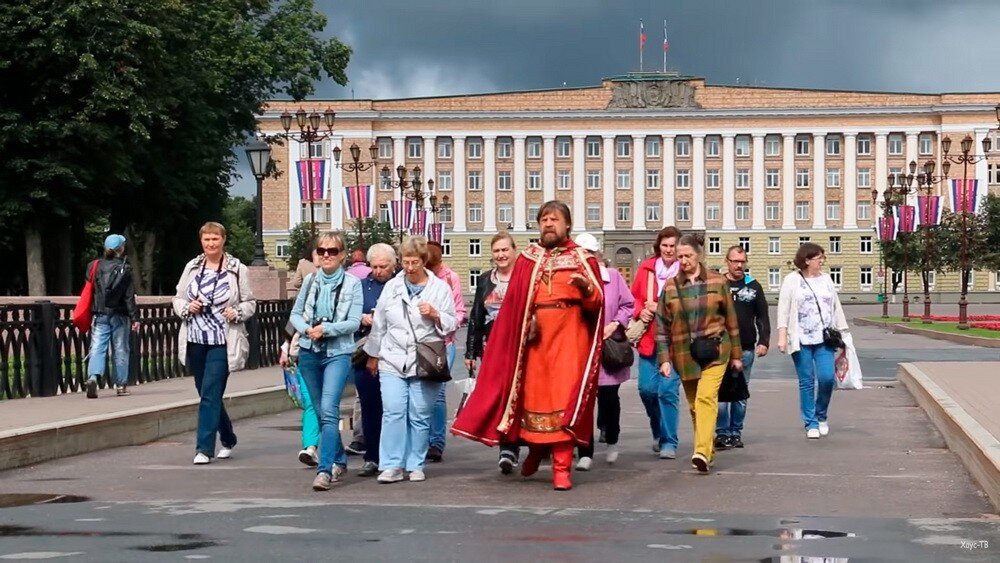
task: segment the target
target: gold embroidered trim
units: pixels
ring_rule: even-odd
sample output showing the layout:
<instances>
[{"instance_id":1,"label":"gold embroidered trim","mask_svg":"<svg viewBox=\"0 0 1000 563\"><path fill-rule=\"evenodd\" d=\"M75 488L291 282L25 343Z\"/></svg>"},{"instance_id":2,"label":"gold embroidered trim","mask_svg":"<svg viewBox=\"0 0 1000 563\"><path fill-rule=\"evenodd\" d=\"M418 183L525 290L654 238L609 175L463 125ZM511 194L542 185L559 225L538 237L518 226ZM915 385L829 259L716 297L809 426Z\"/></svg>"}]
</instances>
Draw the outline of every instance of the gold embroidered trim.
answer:
<instances>
[{"instance_id":1,"label":"gold embroidered trim","mask_svg":"<svg viewBox=\"0 0 1000 563\"><path fill-rule=\"evenodd\" d=\"M524 412L521 419L522 427L526 431L542 433L550 433L562 431L562 419L564 414L563 410L548 413Z\"/></svg>"}]
</instances>

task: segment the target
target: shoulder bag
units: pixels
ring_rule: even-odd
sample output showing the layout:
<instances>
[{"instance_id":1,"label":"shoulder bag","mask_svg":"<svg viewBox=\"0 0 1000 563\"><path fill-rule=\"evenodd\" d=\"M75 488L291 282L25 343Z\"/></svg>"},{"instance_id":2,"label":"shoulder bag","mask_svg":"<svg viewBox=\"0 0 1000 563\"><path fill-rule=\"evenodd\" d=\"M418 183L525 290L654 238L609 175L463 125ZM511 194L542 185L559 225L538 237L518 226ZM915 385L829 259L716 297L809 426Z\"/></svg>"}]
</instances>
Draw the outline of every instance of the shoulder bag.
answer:
<instances>
[{"instance_id":1,"label":"shoulder bag","mask_svg":"<svg viewBox=\"0 0 1000 563\"><path fill-rule=\"evenodd\" d=\"M625 335L628 342L634 344L638 342L646 332L649 325L650 324L638 318L630 319L630 321L625 331ZM654 296L654 289L656 285L654 272L649 272L647 279L646 301L652 301ZM644 301L642 308L647 305Z\"/></svg>"},{"instance_id":2,"label":"shoulder bag","mask_svg":"<svg viewBox=\"0 0 1000 563\"><path fill-rule=\"evenodd\" d=\"M674 283L678 293L678 298L681 309L681 318L686 326L690 341L690 352L692 357L703 369L719 359L720 351L721 338L717 336L711 337L701 336L695 337L688 322L686 309L684 305L684 300L679 282L677 277L674 277Z\"/></svg>"},{"instance_id":3,"label":"shoulder bag","mask_svg":"<svg viewBox=\"0 0 1000 563\"><path fill-rule=\"evenodd\" d=\"M821 321L824 327L822 332L823 344L835 350L843 349L845 346L841 331L832 326L827 326L823 316L818 297L803 275L803 281L812 293L816 302L817 309L819 313Z\"/></svg>"},{"instance_id":4,"label":"shoulder bag","mask_svg":"<svg viewBox=\"0 0 1000 563\"><path fill-rule=\"evenodd\" d=\"M620 325L611 336L604 340L603 344L601 362L603 367L610 372L615 372L633 365L634 361L634 352L631 344L628 340L624 329Z\"/></svg>"},{"instance_id":5,"label":"shoulder bag","mask_svg":"<svg viewBox=\"0 0 1000 563\"><path fill-rule=\"evenodd\" d=\"M452 379L447 361L446 346L443 339L423 341L418 341L409 313L409 308L405 302L401 302L406 320L414 337L416 349L416 374L418 378L434 382L446 382Z\"/></svg>"},{"instance_id":6,"label":"shoulder bag","mask_svg":"<svg viewBox=\"0 0 1000 563\"><path fill-rule=\"evenodd\" d=\"M91 265L89 275L81 291L81 293L72 313L71 317L73 324L77 327L80 332L85 333L89 331L92 325L93 319L93 298L95 275L99 260L94 260Z\"/></svg>"}]
</instances>

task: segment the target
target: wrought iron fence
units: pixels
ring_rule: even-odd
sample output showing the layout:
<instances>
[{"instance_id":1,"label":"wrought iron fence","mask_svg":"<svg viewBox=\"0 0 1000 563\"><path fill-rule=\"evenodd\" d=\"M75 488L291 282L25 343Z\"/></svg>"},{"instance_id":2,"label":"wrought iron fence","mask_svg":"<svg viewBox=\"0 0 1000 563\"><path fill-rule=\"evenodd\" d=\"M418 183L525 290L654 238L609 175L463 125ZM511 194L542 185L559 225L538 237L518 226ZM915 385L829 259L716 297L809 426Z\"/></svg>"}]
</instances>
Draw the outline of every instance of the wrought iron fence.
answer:
<instances>
[{"instance_id":1,"label":"wrought iron fence","mask_svg":"<svg viewBox=\"0 0 1000 563\"><path fill-rule=\"evenodd\" d=\"M83 390L88 376L87 363L90 345L89 334L81 334L71 321L72 305L40 301L32 304L0 305L0 400L36 396L47 396ZM140 328L130 334L129 383L136 384L183 376L185 372L178 358L178 334L181 324L168 303L139 305ZM246 322L251 347L246 368L251 369L275 365L279 357L279 350L292 301L257 301L257 314ZM102 387L112 385L113 362L109 361L98 383Z\"/></svg>"}]
</instances>

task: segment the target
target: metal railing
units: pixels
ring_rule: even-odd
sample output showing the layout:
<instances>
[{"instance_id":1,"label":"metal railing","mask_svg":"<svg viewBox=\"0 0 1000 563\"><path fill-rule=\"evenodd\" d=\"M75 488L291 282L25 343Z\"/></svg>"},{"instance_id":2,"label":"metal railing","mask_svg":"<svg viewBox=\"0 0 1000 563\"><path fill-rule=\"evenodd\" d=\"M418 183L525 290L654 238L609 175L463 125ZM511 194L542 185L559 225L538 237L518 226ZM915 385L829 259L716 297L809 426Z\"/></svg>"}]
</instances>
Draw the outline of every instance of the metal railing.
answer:
<instances>
[{"instance_id":1,"label":"metal railing","mask_svg":"<svg viewBox=\"0 0 1000 563\"><path fill-rule=\"evenodd\" d=\"M26 304L0 305L0 400L37 396L49 396L80 391L86 387L90 334L81 334L71 320L73 305L39 301ZM178 358L178 334L181 323L168 303L138 304L140 327L130 335L129 381L132 385L187 375ZM285 326L292 305L292 301L259 301L257 305L257 314L247 321L250 350L246 368L253 369L277 364ZM112 385L113 361L109 361L105 372L99 379L100 388Z\"/></svg>"}]
</instances>

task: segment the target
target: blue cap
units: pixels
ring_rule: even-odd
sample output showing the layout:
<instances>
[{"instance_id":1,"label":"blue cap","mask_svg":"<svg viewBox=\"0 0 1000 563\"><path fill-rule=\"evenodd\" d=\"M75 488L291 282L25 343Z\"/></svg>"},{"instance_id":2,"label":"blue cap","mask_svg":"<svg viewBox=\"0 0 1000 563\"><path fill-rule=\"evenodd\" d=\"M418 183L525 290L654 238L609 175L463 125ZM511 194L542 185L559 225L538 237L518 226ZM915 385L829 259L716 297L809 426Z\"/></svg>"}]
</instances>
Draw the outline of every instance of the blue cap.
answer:
<instances>
[{"instance_id":1,"label":"blue cap","mask_svg":"<svg viewBox=\"0 0 1000 563\"><path fill-rule=\"evenodd\" d=\"M108 250L116 250L120 248L124 245L126 241L125 237L119 234L111 234L106 237L104 244L104 248Z\"/></svg>"}]
</instances>

